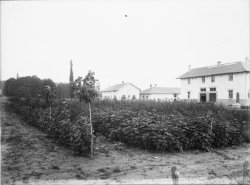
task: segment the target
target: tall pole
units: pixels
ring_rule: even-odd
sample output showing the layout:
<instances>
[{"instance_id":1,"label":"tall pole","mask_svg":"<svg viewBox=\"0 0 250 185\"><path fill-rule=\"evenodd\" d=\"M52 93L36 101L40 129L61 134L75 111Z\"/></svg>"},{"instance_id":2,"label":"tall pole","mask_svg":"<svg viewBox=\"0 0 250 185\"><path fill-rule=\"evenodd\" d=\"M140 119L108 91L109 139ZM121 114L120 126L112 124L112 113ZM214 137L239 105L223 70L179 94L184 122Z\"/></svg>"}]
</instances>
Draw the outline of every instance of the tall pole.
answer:
<instances>
[{"instance_id":1,"label":"tall pole","mask_svg":"<svg viewBox=\"0 0 250 185\"><path fill-rule=\"evenodd\" d=\"M91 105L89 102L89 107L90 121L90 127L91 131L90 129L91 133L91 159L93 159L93 128L92 123L91 110Z\"/></svg>"}]
</instances>

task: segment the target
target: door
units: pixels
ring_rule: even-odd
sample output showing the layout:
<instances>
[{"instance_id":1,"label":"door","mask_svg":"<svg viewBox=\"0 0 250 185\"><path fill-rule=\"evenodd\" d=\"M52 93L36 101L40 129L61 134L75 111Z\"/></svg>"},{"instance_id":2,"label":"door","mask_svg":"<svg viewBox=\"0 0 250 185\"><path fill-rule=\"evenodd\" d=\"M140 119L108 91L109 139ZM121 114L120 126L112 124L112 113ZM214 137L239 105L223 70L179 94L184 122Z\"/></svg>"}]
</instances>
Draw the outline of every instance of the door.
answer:
<instances>
[{"instance_id":1,"label":"door","mask_svg":"<svg viewBox=\"0 0 250 185\"><path fill-rule=\"evenodd\" d=\"M124 95L123 94L121 100L125 100L124 101L126 100L126 96Z\"/></svg>"},{"instance_id":2,"label":"door","mask_svg":"<svg viewBox=\"0 0 250 185\"><path fill-rule=\"evenodd\" d=\"M206 101L206 93L200 93L200 102L205 103Z\"/></svg>"},{"instance_id":3,"label":"door","mask_svg":"<svg viewBox=\"0 0 250 185\"><path fill-rule=\"evenodd\" d=\"M239 103L240 101L240 96L238 91L236 94L236 103Z\"/></svg>"},{"instance_id":4,"label":"door","mask_svg":"<svg viewBox=\"0 0 250 185\"><path fill-rule=\"evenodd\" d=\"M209 101L212 102L216 102L216 93L209 93Z\"/></svg>"}]
</instances>

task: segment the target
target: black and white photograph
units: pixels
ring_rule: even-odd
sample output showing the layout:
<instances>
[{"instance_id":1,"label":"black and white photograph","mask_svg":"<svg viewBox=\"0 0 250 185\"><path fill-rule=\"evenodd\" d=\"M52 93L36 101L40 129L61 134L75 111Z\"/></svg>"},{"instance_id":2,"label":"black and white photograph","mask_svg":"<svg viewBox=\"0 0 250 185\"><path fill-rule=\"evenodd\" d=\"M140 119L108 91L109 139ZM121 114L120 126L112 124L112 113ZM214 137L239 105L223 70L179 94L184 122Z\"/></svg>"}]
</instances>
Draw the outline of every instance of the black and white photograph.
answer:
<instances>
[{"instance_id":1,"label":"black and white photograph","mask_svg":"<svg viewBox=\"0 0 250 185\"><path fill-rule=\"evenodd\" d=\"M0 85L1 185L206 185L210 184L237 185L250 185L250 179L250 0L0 0Z\"/></svg>"}]
</instances>

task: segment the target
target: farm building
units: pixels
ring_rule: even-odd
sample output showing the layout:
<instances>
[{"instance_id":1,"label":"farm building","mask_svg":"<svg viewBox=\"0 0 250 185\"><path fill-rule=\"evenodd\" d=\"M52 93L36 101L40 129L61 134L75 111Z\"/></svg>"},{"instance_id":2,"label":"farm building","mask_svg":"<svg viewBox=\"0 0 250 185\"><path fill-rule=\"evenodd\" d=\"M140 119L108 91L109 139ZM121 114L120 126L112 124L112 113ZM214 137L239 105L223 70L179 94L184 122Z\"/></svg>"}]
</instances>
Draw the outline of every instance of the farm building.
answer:
<instances>
[{"instance_id":1,"label":"farm building","mask_svg":"<svg viewBox=\"0 0 250 185\"><path fill-rule=\"evenodd\" d=\"M201 102L216 102L231 105L238 103L239 104L249 106L250 104L250 63L247 57L245 62L226 63L224 64L218 61L217 65L205 67L191 69L182 75L177 78L181 80L181 99L195 100Z\"/></svg>"},{"instance_id":2,"label":"farm building","mask_svg":"<svg viewBox=\"0 0 250 185\"><path fill-rule=\"evenodd\" d=\"M140 96L141 100L149 100L166 101L171 101L176 100L180 98L180 88L176 88L162 87L154 87L150 86L150 88L145 90L141 91Z\"/></svg>"},{"instance_id":3,"label":"farm building","mask_svg":"<svg viewBox=\"0 0 250 185\"><path fill-rule=\"evenodd\" d=\"M122 82L122 84L117 84L105 89L101 91L102 93L102 99L108 99L125 100L134 100L139 99L140 89L131 83L126 83Z\"/></svg>"}]
</instances>

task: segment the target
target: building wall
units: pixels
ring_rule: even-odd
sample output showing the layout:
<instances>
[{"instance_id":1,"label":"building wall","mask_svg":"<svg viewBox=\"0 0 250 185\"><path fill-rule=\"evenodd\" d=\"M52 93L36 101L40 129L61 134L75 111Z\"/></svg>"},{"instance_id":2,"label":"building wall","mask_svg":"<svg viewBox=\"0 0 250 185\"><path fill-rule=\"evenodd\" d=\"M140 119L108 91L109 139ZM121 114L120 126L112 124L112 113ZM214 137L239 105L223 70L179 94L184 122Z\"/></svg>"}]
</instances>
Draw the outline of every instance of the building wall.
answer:
<instances>
[{"instance_id":1,"label":"building wall","mask_svg":"<svg viewBox=\"0 0 250 185\"><path fill-rule=\"evenodd\" d=\"M145 94L141 94L141 96L140 94L141 100L154 100L159 101L157 100L162 101L173 101L175 99L178 99L180 98L180 93L179 95L178 93L176 98L174 96L174 94L147 94L149 95Z\"/></svg>"},{"instance_id":2,"label":"building wall","mask_svg":"<svg viewBox=\"0 0 250 185\"><path fill-rule=\"evenodd\" d=\"M102 99L114 99L114 95L117 93L113 92L102 92Z\"/></svg>"},{"instance_id":3,"label":"building wall","mask_svg":"<svg viewBox=\"0 0 250 185\"><path fill-rule=\"evenodd\" d=\"M125 95L127 101L128 100L132 100L133 94L138 101L139 98L140 90L133 86L129 84L128 84L122 88L118 91L116 95L118 100L121 100L123 95Z\"/></svg>"},{"instance_id":4,"label":"building wall","mask_svg":"<svg viewBox=\"0 0 250 185\"><path fill-rule=\"evenodd\" d=\"M246 91L245 89L246 93L246 98L245 102L246 100L246 105L250 105L250 73L246 73L246 78L245 76L246 82Z\"/></svg>"},{"instance_id":5,"label":"building wall","mask_svg":"<svg viewBox=\"0 0 250 185\"><path fill-rule=\"evenodd\" d=\"M133 94L138 101L139 98L140 90L133 86L129 84L128 84L119 90L115 92L102 92L102 99L115 99L115 96L117 100L121 100L123 95L126 97L126 100L132 100Z\"/></svg>"},{"instance_id":6,"label":"building wall","mask_svg":"<svg viewBox=\"0 0 250 185\"><path fill-rule=\"evenodd\" d=\"M205 83L202 83L202 78L200 77L195 78L191 78L191 82L192 83L188 84L188 79L181 79L181 99L188 99L188 93L186 92L190 91L191 92L190 97L190 99L192 99L200 101L200 89L202 88L206 88L207 93L209 93L209 89L212 88L216 88L217 100L217 102L220 102L228 104L236 103L236 93L239 93L240 97L240 103L243 105L250 105L250 100L248 97L248 93L250 86L250 74L249 72L247 73L237 73L233 74L233 81L229 81L228 78L228 74L224 75L215 75L215 82L211 82L211 76L206 76L205 79ZM233 98L229 100L229 90L233 90Z\"/></svg>"}]
</instances>

